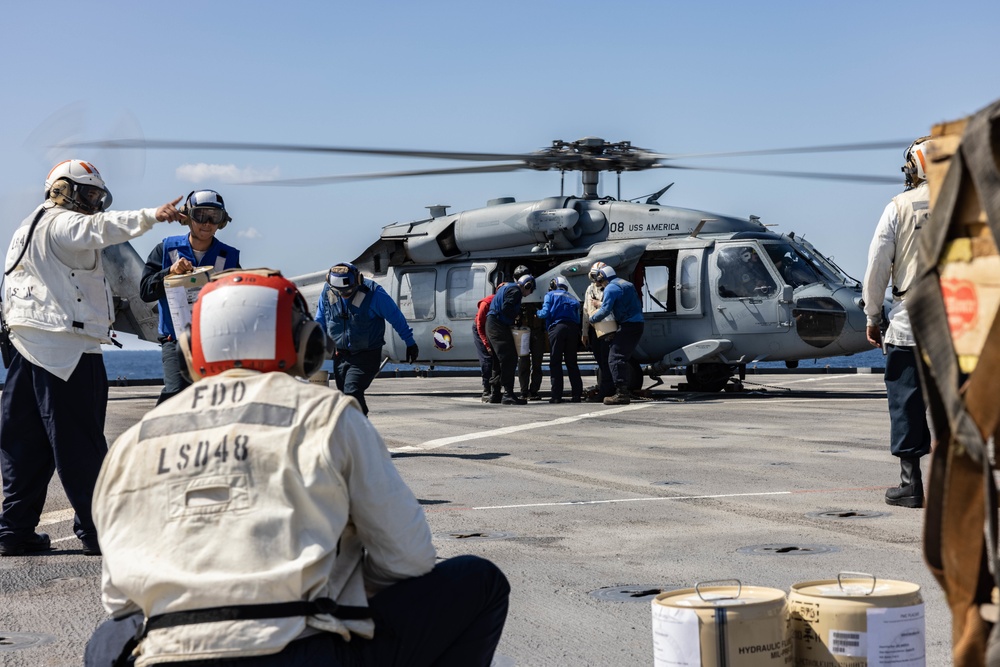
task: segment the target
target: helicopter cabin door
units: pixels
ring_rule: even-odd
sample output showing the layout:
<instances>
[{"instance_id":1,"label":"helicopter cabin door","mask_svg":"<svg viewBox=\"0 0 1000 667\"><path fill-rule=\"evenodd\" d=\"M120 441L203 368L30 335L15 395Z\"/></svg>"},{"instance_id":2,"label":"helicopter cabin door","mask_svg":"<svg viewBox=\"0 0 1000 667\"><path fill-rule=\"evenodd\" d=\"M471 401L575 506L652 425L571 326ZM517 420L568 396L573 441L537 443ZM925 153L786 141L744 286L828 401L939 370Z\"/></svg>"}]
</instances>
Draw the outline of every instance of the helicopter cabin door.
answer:
<instances>
[{"instance_id":1,"label":"helicopter cabin door","mask_svg":"<svg viewBox=\"0 0 1000 667\"><path fill-rule=\"evenodd\" d=\"M781 299L781 287L783 283L768 256L755 242L717 244L710 260L710 267L715 333L720 336L764 334L788 327Z\"/></svg>"},{"instance_id":2,"label":"helicopter cabin door","mask_svg":"<svg viewBox=\"0 0 1000 667\"><path fill-rule=\"evenodd\" d=\"M436 365L460 364L478 361L472 330L479 300L492 293L490 278L496 268L496 262L471 262L422 267L389 269L395 274L392 295L414 333L415 340L420 350L420 360L429 360ZM386 336L392 359L405 358L405 343L387 326Z\"/></svg>"}]
</instances>

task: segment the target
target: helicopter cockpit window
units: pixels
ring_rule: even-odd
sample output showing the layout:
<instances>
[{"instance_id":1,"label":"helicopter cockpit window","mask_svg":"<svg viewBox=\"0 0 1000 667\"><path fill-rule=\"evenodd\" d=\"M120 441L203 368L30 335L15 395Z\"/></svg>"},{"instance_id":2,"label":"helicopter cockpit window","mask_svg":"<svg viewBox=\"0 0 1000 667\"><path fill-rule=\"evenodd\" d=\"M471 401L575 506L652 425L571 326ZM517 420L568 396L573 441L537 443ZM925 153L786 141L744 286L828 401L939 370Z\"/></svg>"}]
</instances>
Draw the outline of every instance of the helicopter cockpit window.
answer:
<instances>
[{"instance_id":1,"label":"helicopter cockpit window","mask_svg":"<svg viewBox=\"0 0 1000 667\"><path fill-rule=\"evenodd\" d=\"M764 243L764 249L774 264L785 283L795 288L813 283L822 282L822 277L806 258L801 255L789 243Z\"/></svg>"},{"instance_id":2,"label":"helicopter cockpit window","mask_svg":"<svg viewBox=\"0 0 1000 667\"><path fill-rule=\"evenodd\" d=\"M487 292L486 285L486 270L481 267L457 267L449 270L447 275L446 304L447 317L452 320L467 319L474 319L477 311L478 301L484 297Z\"/></svg>"},{"instance_id":3,"label":"helicopter cockpit window","mask_svg":"<svg viewBox=\"0 0 1000 667\"><path fill-rule=\"evenodd\" d=\"M751 246L725 246L718 249L716 262L720 272L718 286L719 296L727 298L758 298L772 295L777 292L777 286L756 248Z\"/></svg>"},{"instance_id":4,"label":"helicopter cockpit window","mask_svg":"<svg viewBox=\"0 0 1000 667\"><path fill-rule=\"evenodd\" d=\"M402 274L400 279L399 300L398 306L405 318L409 321L423 321L435 319L435 286L436 270L427 270L409 271Z\"/></svg>"}]
</instances>

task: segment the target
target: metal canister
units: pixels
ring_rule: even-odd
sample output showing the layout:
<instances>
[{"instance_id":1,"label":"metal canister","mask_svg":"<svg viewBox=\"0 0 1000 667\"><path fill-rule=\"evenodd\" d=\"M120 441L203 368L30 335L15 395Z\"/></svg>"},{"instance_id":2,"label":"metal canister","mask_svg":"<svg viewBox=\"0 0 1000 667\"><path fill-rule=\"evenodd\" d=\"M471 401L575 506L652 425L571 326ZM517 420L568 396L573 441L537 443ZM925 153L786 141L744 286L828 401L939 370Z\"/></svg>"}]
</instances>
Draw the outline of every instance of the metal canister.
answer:
<instances>
[{"instance_id":1,"label":"metal canister","mask_svg":"<svg viewBox=\"0 0 1000 667\"><path fill-rule=\"evenodd\" d=\"M795 647L795 665L805 667L921 667L925 666L925 631L924 608L919 585L905 581L881 580L870 574L842 571L836 579L801 582L792 586L788 600L791 629Z\"/></svg>"},{"instance_id":2,"label":"metal canister","mask_svg":"<svg viewBox=\"0 0 1000 667\"><path fill-rule=\"evenodd\" d=\"M785 593L778 589L743 585L737 580L699 582L695 587L661 593L652 602L652 621L655 667L775 667L792 665L793 659ZM731 581L729 585L716 585Z\"/></svg>"}]
</instances>

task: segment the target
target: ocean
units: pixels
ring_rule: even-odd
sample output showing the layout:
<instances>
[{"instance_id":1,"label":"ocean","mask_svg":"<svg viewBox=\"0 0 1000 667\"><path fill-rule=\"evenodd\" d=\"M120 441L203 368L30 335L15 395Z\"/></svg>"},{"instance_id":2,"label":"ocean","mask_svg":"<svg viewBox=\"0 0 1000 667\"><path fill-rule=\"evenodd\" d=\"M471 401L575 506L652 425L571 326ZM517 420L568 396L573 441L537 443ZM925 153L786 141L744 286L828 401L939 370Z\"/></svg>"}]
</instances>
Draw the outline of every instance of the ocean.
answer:
<instances>
[{"instance_id":1,"label":"ocean","mask_svg":"<svg viewBox=\"0 0 1000 667\"><path fill-rule=\"evenodd\" d=\"M109 380L162 380L161 354L159 350L109 350L104 353L105 364ZM850 368L868 367L873 368L884 368L884 357L881 350L875 349L854 355L807 360L799 362L799 369ZM748 364L748 368L785 368L784 362L761 362ZM383 371L412 371L415 366L402 364L386 364ZM0 367L0 382L6 379L6 370ZM448 367L438 366L436 370L447 370ZM331 370L329 361L326 366L327 370ZM426 368L426 366L416 365L416 368Z\"/></svg>"}]
</instances>

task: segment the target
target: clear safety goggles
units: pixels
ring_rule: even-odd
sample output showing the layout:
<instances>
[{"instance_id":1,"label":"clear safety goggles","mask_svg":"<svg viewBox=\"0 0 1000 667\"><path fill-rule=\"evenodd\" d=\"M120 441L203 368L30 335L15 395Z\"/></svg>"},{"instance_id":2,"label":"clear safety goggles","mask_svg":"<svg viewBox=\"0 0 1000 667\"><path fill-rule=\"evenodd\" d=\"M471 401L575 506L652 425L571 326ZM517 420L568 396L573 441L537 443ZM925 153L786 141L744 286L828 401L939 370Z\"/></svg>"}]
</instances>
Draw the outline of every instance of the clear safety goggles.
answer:
<instances>
[{"instance_id":1,"label":"clear safety goggles","mask_svg":"<svg viewBox=\"0 0 1000 667\"><path fill-rule=\"evenodd\" d=\"M190 211L189 216L193 221L202 224L219 225L226 221L227 215L223 209L212 207L195 207Z\"/></svg>"},{"instance_id":2,"label":"clear safety goggles","mask_svg":"<svg viewBox=\"0 0 1000 667\"><path fill-rule=\"evenodd\" d=\"M77 194L78 200L86 207L94 211L106 210L111 203L112 198L109 192L102 188L91 185L77 185Z\"/></svg>"}]
</instances>

